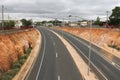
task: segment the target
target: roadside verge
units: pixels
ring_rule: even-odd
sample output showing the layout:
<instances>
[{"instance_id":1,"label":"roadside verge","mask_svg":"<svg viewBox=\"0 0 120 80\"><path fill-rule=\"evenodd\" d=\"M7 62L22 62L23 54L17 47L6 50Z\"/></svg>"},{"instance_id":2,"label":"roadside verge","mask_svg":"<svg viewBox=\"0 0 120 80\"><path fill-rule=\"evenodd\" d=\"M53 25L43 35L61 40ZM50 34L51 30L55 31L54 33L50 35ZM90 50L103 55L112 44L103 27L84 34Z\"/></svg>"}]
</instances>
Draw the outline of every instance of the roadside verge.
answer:
<instances>
[{"instance_id":1,"label":"roadside verge","mask_svg":"<svg viewBox=\"0 0 120 80\"><path fill-rule=\"evenodd\" d=\"M41 48L41 42L42 38L40 32L37 30L39 34L38 39L36 41L35 46L32 50L28 58L24 64L21 68L19 72L18 71L18 75L17 73L16 76L11 80L25 80L25 78L27 75L29 71L32 67L32 66L36 60L37 57L39 53L39 51Z\"/></svg>"}]
</instances>

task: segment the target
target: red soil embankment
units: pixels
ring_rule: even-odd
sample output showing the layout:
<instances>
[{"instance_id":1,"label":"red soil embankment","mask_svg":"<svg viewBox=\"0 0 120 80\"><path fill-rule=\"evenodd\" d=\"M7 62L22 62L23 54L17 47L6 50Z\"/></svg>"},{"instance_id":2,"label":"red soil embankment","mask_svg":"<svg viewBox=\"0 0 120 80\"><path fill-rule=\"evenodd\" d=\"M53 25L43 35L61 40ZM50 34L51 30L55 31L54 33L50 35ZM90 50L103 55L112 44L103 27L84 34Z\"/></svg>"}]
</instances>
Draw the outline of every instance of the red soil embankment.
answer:
<instances>
[{"instance_id":1,"label":"red soil embankment","mask_svg":"<svg viewBox=\"0 0 120 80\"><path fill-rule=\"evenodd\" d=\"M91 33L92 38L92 42L93 42L100 46L105 48L107 44L107 48L108 47L110 47L108 45L114 45L118 47L116 48L120 48L120 31L117 29L102 28L92 28ZM58 29L66 31L80 37L85 39L90 40L90 29L88 28L73 28L66 27L62 28L56 28Z\"/></svg>"},{"instance_id":2,"label":"red soil embankment","mask_svg":"<svg viewBox=\"0 0 120 80\"><path fill-rule=\"evenodd\" d=\"M24 53L30 46L34 47L36 40L37 39L39 35L37 30L35 29L28 29L30 30L21 31L13 33L1 34L0 35L0 71L7 71L12 68L11 67L11 66L13 62L17 61L20 56L24 55Z\"/></svg>"}]
</instances>

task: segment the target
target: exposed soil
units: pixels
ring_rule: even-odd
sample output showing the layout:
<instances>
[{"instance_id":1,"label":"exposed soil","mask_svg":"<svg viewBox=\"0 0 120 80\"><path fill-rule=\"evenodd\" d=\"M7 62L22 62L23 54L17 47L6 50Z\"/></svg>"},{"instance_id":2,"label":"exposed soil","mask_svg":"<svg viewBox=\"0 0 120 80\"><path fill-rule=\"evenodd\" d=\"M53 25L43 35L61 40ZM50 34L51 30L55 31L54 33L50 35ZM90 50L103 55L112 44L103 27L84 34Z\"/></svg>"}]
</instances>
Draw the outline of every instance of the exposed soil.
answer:
<instances>
[{"instance_id":1,"label":"exposed soil","mask_svg":"<svg viewBox=\"0 0 120 80\"><path fill-rule=\"evenodd\" d=\"M120 57L119 53L120 55L120 50L116 50L115 48L112 49L110 49L112 48L108 46L110 45L114 46L114 45L118 48L120 48L120 31L117 29L103 28L93 28L91 31L92 41L91 39L92 42L97 44L97 45L106 49L114 54L119 57ZM58 29L66 31L80 37L85 39L90 40L90 29L88 28L74 28L65 27L61 28L56 28ZM114 49L114 53L113 50L113 49Z\"/></svg>"},{"instance_id":2,"label":"exposed soil","mask_svg":"<svg viewBox=\"0 0 120 80\"><path fill-rule=\"evenodd\" d=\"M30 30L16 32L14 33L0 34L0 71L2 72L10 70L11 68L12 63L18 60L20 56L24 55L25 51L31 46L34 47L36 40L38 37L38 33L36 29L28 29Z\"/></svg>"}]
</instances>

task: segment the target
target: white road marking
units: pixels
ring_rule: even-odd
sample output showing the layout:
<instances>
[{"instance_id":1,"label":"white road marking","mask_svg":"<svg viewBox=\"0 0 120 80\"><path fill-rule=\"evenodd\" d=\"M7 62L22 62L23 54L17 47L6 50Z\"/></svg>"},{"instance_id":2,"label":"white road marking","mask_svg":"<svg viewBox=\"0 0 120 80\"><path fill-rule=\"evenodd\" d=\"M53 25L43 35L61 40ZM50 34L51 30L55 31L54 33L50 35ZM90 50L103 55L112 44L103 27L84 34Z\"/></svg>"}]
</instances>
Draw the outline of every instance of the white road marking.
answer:
<instances>
[{"instance_id":1,"label":"white road marking","mask_svg":"<svg viewBox=\"0 0 120 80\"><path fill-rule=\"evenodd\" d=\"M87 56L85 56L85 55L75 44L68 39L66 38L78 51L88 60L89 60ZM106 79L104 80L108 80L106 76L96 67L92 61L90 62L92 66L93 65L96 70Z\"/></svg>"},{"instance_id":2,"label":"white road marking","mask_svg":"<svg viewBox=\"0 0 120 80\"><path fill-rule=\"evenodd\" d=\"M116 69L120 70L120 65L117 64L112 62L112 61L103 55L102 55L97 51L93 48L92 47L92 51L96 52L96 53L109 63L113 65ZM89 48L89 45L85 44L84 42L79 40L79 39L75 37L70 35L71 34L65 33L67 34L73 38L78 41L84 45ZM116 67L116 65L117 65L117 66Z\"/></svg>"},{"instance_id":3,"label":"white road marking","mask_svg":"<svg viewBox=\"0 0 120 80\"><path fill-rule=\"evenodd\" d=\"M58 75L58 80L60 80L60 75Z\"/></svg>"},{"instance_id":4,"label":"white road marking","mask_svg":"<svg viewBox=\"0 0 120 80\"><path fill-rule=\"evenodd\" d=\"M45 36L43 36L44 38L44 48L42 57L39 69L35 80L39 80L38 79L41 69L43 62L45 54L45 48L46 50L45 46L46 48L45 44L46 46L46 40ZM43 35L44 35L44 34L43 33Z\"/></svg>"},{"instance_id":5,"label":"white road marking","mask_svg":"<svg viewBox=\"0 0 120 80\"><path fill-rule=\"evenodd\" d=\"M56 58L58 58L58 53L56 53Z\"/></svg>"},{"instance_id":6,"label":"white road marking","mask_svg":"<svg viewBox=\"0 0 120 80\"><path fill-rule=\"evenodd\" d=\"M55 42L53 42L54 47L55 46Z\"/></svg>"},{"instance_id":7,"label":"white road marking","mask_svg":"<svg viewBox=\"0 0 120 80\"><path fill-rule=\"evenodd\" d=\"M112 65L115 65L114 61L113 63L112 61Z\"/></svg>"}]
</instances>

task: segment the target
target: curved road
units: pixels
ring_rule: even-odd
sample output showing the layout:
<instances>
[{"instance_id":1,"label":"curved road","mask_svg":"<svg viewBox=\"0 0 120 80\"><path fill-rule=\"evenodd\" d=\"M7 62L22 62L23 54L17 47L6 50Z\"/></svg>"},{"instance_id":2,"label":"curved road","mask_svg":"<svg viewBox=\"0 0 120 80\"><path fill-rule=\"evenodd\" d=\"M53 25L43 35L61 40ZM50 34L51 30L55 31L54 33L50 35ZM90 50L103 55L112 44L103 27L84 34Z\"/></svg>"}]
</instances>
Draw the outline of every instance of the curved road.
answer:
<instances>
[{"instance_id":1,"label":"curved road","mask_svg":"<svg viewBox=\"0 0 120 80\"><path fill-rule=\"evenodd\" d=\"M79 72L73 60L65 46L57 36L48 30L44 28L38 28L42 35L42 46L39 54L37 59L33 65L32 69L30 70L28 76L27 74L26 80L83 80L80 73Z\"/></svg>"},{"instance_id":2,"label":"curved road","mask_svg":"<svg viewBox=\"0 0 120 80\"><path fill-rule=\"evenodd\" d=\"M107 79L108 80L120 80L120 64L119 66L120 62L120 59L109 53L104 50L102 50L102 49L98 47L93 44L92 43L91 56L91 61L99 70L99 71L103 73L103 74ZM67 41L71 43L71 45L73 45L76 50L77 50L80 55L84 57L85 55L88 59L89 53L88 55L89 51L89 42L88 42L83 39L77 37L69 33L63 31L57 30L53 30L55 31L64 37ZM110 60L109 56L111 56L112 59ZM100 80L102 80L101 78ZM81 54L82 52L82 55ZM98 76L99 78L99 75Z\"/></svg>"}]
</instances>

